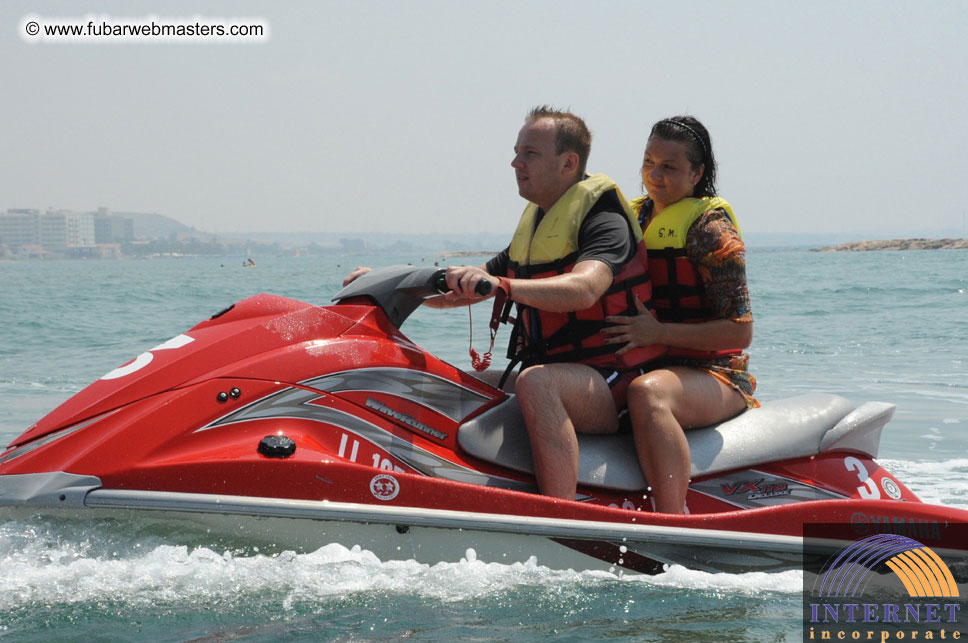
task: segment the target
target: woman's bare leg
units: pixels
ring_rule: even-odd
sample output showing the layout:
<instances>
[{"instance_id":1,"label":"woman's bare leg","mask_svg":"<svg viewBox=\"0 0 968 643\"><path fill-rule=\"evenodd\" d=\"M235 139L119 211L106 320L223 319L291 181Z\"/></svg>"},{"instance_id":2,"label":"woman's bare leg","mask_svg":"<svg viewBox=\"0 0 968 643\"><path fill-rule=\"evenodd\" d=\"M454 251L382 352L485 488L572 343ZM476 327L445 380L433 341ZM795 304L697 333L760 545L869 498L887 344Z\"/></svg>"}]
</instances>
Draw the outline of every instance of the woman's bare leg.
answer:
<instances>
[{"instance_id":1,"label":"woman's bare leg","mask_svg":"<svg viewBox=\"0 0 968 643\"><path fill-rule=\"evenodd\" d=\"M637 453L644 473L652 489L652 498L657 511L667 513L683 513L691 468L689 449L684 430L711 425L734 416L746 407L745 398L738 392L718 380L707 372L685 367L672 367L649 372L635 379L628 389L628 405Z\"/></svg>"}]
</instances>

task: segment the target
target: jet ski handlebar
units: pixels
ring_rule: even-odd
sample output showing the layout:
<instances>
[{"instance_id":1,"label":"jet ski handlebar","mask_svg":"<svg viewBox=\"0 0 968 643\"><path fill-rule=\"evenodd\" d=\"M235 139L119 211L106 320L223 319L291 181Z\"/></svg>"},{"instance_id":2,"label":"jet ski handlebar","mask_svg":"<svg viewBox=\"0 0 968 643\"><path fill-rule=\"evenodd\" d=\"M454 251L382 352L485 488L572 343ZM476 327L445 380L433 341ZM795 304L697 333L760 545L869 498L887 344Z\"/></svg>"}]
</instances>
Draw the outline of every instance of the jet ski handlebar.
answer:
<instances>
[{"instance_id":1,"label":"jet ski handlebar","mask_svg":"<svg viewBox=\"0 0 968 643\"><path fill-rule=\"evenodd\" d=\"M374 270L362 275L346 286L334 296L333 301L339 303L352 298L366 297L382 309L394 326L399 327L425 299L451 291L446 282L446 270L434 267L419 268L407 265L398 265ZM480 281L474 291L481 296L487 296L491 291L491 284L487 281Z\"/></svg>"},{"instance_id":2,"label":"jet ski handlebar","mask_svg":"<svg viewBox=\"0 0 968 643\"><path fill-rule=\"evenodd\" d=\"M446 270L440 270L435 278L435 285L439 294L445 294L451 291L451 289L446 283ZM489 281L481 280L475 285L475 293L481 296L488 296L492 290L492 285Z\"/></svg>"}]
</instances>

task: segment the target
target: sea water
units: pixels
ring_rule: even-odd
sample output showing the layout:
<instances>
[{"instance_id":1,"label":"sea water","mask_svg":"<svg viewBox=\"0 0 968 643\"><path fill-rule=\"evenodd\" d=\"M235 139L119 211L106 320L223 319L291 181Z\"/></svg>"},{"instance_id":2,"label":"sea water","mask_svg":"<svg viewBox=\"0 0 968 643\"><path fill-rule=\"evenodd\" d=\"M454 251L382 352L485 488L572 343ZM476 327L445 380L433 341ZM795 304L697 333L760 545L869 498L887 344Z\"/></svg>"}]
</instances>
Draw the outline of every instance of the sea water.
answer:
<instances>
[{"instance_id":1,"label":"sea water","mask_svg":"<svg viewBox=\"0 0 968 643\"><path fill-rule=\"evenodd\" d=\"M264 551L245 541L212 540L201 527L163 522L77 521L37 517L0 523L0 640L155 641L379 641L383 640L580 641L603 639L622 641L800 641L800 573L709 574L673 567L655 577L549 570L538 560L508 566L480 559L470 550L462 560L423 564L412 561L382 561L351 543L334 543L313 552ZM875 399L897 404L897 412L884 433L879 461L926 501L968 509L968 250L813 254L804 249L751 248L747 256L756 327L751 362L763 401L816 391L840 394L857 403ZM258 257L255 268L242 268L242 258L0 263L0 440L7 442L68 397L112 369L243 297L266 291L318 304L327 304L347 272L357 265L480 263L484 258L334 256L308 259ZM419 309L403 327L410 338L458 367L469 367L470 326L467 308L444 311ZM473 346L482 353L487 347L488 306L473 310ZM507 332L503 329L495 349L495 367L501 367Z\"/></svg>"}]
</instances>

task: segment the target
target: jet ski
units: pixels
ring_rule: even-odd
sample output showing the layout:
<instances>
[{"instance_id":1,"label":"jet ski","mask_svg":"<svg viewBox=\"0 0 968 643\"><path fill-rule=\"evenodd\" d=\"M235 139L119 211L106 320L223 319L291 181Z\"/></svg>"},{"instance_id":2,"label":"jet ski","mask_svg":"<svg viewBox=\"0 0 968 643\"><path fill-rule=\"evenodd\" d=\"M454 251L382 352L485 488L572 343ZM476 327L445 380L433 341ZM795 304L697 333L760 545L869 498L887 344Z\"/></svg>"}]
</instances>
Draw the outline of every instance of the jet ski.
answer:
<instances>
[{"instance_id":1,"label":"jet ski","mask_svg":"<svg viewBox=\"0 0 968 643\"><path fill-rule=\"evenodd\" d=\"M189 520L212 531L309 551L332 542L369 549L382 559L456 560L474 553L480 560L508 563L534 560L547 567L656 573L670 563L712 572L775 571L801 567L806 542L825 552L872 533L899 533L922 542L940 542L950 524L968 522L967 511L925 504L876 460L881 433L895 407L878 401L855 404L837 395L811 394L768 402L719 425L687 431L693 465L685 516L654 513L630 435L581 435L578 497L574 501L549 498L537 493L526 430L515 397L437 358L407 338L399 328L423 301L445 290L442 269L398 266L370 272L344 288L325 308L265 293L244 299L109 372L33 425L0 452L0 518L41 515ZM830 525L823 538L804 539L805 524Z\"/></svg>"}]
</instances>

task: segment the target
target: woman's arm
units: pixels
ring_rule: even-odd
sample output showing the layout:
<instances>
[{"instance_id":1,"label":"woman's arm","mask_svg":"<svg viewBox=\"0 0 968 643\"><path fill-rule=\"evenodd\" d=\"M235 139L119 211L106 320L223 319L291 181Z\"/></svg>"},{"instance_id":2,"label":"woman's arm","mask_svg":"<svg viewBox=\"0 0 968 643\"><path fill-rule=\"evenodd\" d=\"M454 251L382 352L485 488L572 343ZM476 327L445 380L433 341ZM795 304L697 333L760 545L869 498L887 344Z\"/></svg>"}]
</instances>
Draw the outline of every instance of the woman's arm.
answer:
<instances>
[{"instance_id":1,"label":"woman's arm","mask_svg":"<svg viewBox=\"0 0 968 643\"><path fill-rule=\"evenodd\" d=\"M622 343L627 344L617 352L621 354L635 347L653 344L661 344L681 348L710 351L746 348L750 345L753 335L753 321L739 321L728 319L721 319L696 323L663 323L658 321L645 307L638 298L635 299L639 314L635 316L610 316L606 320L613 325L604 328L602 332L611 335L605 343Z\"/></svg>"},{"instance_id":2,"label":"woman's arm","mask_svg":"<svg viewBox=\"0 0 968 643\"><path fill-rule=\"evenodd\" d=\"M604 330L611 335L609 343L631 343L619 352L623 352L635 346L658 343L681 348L709 351L748 348L753 338L753 324L745 268L745 245L724 211L714 210L703 215L690 229L687 238L687 253L700 275L710 308L719 319L696 323L661 323L646 311L645 307L638 303L639 315L633 317L614 316L607 319L616 324Z\"/></svg>"}]
</instances>

